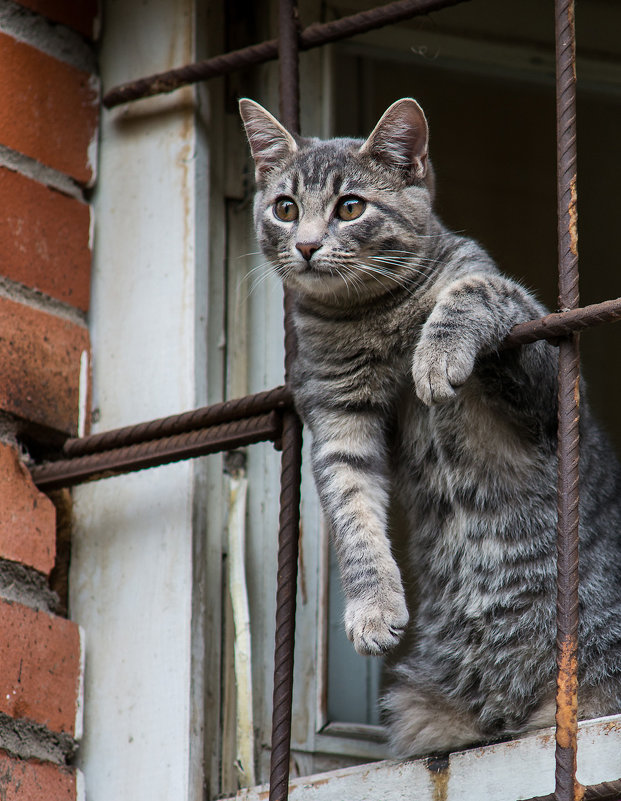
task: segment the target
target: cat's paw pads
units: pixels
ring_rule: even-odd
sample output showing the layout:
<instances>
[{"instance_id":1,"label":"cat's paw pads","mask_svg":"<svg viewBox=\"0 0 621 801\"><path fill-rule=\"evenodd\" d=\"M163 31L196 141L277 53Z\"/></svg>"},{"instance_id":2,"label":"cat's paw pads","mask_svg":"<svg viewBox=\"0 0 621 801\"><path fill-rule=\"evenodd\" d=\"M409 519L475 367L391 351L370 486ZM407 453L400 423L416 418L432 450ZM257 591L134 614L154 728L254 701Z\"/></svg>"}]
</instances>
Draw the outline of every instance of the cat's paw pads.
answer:
<instances>
[{"instance_id":1,"label":"cat's paw pads","mask_svg":"<svg viewBox=\"0 0 621 801\"><path fill-rule=\"evenodd\" d=\"M380 655L394 648L401 638L408 622L409 616L403 595L395 592L392 602L387 598L381 605L376 603L359 601L352 601L348 602L345 614L345 628L348 637L352 642L357 652L362 655Z\"/></svg>"},{"instance_id":2,"label":"cat's paw pads","mask_svg":"<svg viewBox=\"0 0 621 801\"><path fill-rule=\"evenodd\" d=\"M464 350L458 349L453 351L439 348L428 343L421 342L415 351L412 367L412 373L416 394L422 402L429 406L433 404L447 401L454 397L456 388L464 384L471 374L474 367L474 355Z\"/></svg>"}]
</instances>

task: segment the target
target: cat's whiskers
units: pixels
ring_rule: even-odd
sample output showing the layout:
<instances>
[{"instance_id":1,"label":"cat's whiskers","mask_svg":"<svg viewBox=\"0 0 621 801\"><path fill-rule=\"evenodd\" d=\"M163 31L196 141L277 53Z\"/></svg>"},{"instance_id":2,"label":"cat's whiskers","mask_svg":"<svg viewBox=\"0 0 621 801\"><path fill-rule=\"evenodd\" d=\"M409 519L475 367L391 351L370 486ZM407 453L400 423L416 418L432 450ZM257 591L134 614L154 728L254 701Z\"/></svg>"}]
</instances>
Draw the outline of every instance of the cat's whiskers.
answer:
<instances>
[{"instance_id":1,"label":"cat's whiskers","mask_svg":"<svg viewBox=\"0 0 621 801\"><path fill-rule=\"evenodd\" d=\"M417 266L406 259L397 259L389 257L371 256L367 256L367 258L381 263L387 265L391 265L410 272L414 271L421 275L427 275L428 273L429 266L435 262L435 260L428 260L426 265L417 264L419 265ZM425 270L417 269L420 267L425 267ZM415 261L418 263L418 259Z\"/></svg>"},{"instance_id":2,"label":"cat's whiskers","mask_svg":"<svg viewBox=\"0 0 621 801\"><path fill-rule=\"evenodd\" d=\"M388 250L386 251L382 251L381 255L371 256L373 258L393 259L399 263L412 259L422 262L438 263L442 263L441 259L430 258L413 251L408 251ZM394 256L388 254L399 254Z\"/></svg>"},{"instance_id":3,"label":"cat's whiskers","mask_svg":"<svg viewBox=\"0 0 621 801\"><path fill-rule=\"evenodd\" d=\"M349 294L352 289L356 291L357 296L360 297L360 288L356 285L356 281L354 279L354 275L351 273L344 272L337 268L335 268L337 274L342 280ZM337 295L336 290L334 290L333 293L336 299Z\"/></svg>"},{"instance_id":4,"label":"cat's whiskers","mask_svg":"<svg viewBox=\"0 0 621 801\"><path fill-rule=\"evenodd\" d=\"M399 268L397 269L391 269L391 275L395 278L399 276L406 280L411 284L419 284L414 275L426 278L433 264L432 263L424 264L419 264L417 259L416 265L410 262L406 259L395 259L388 257L369 256L368 258L379 263L384 269L388 270L391 268Z\"/></svg>"},{"instance_id":5,"label":"cat's whiskers","mask_svg":"<svg viewBox=\"0 0 621 801\"><path fill-rule=\"evenodd\" d=\"M240 287L252 278L252 283L246 297L250 298L264 282L267 282L274 274L276 271L271 261L266 261L252 268L240 281ZM257 276L253 275L262 269L262 272ZM281 274L284 279L284 273L281 273Z\"/></svg>"},{"instance_id":6,"label":"cat's whiskers","mask_svg":"<svg viewBox=\"0 0 621 801\"><path fill-rule=\"evenodd\" d=\"M362 262L356 264L357 271L365 274L372 278L391 294L392 294L395 288L399 287L411 295L415 294L413 290L408 284L412 281L408 281L406 276L391 270ZM397 287L391 287L382 282L378 276L389 279Z\"/></svg>"},{"instance_id":7,"label":"cat's whiskers","mask_svg":"<svg viewBox=\"0 0 621 801\"><path fill-rule=\"evenodd\" d=\"M262 251L258 250L259 251L253 251L238 255L235 259L238 260L242 258L245 258L249 256L260 255L262 255Z\"/></svg>"}]
</instances>

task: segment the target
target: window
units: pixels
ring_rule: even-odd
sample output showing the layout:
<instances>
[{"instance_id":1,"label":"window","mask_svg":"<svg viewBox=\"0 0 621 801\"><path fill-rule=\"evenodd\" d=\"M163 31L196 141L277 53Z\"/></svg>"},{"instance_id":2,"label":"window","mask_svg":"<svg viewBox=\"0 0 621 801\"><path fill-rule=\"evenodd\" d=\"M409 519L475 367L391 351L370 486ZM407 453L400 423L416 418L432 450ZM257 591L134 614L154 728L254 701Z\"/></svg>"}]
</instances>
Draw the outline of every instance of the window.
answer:
<instances>
[{"instance_id":1,"label":"window","mask_svg":"<svg viewBox=\"0 0 621 801\"><path fill-rule=\"evenodd\" d=\"M264 65L202 86L196 103L190 90L138 103L109 117L102 149L108 153L100 183L113 187L118 208L102 199L100 220L111 244L115 219L123 221L131 192L139 196L143 223L156 208L159 222L122 238L137 245L138 273L127 261L128 322L121 338L109 309L118 297L119 276L112 273L119 245L100 256L95 320L95 361L110 366L125 360L125 374L98 377L106 427L175 411L272 387L283 382L282 303L278 282L248 271L260 262L252 232L248 154L234 100L243 93L275 110L278 106L275 65ZM136 705L119 702L101 725L109 731L89 733L82 757L102 783L107 770L105 747L117 740L132 754L155 749L163 766L190 754L183 770L172 770L166 797L201 797L203 746L209 797L234 793L237 786L233 620L225 582L230 555L222 532L231 490L218 457L81 489L77 504L83 530L74 559L74 608L83 610L88 628L111 635L124 634L112 682L110 659L93 660L92 675L106 691L125 686ZM319 135L366 132L390 101L409 93L419 97L429 114L441 212L452 227L465 228L490 248L502 266L536 288L555 271L552 8L544 19L540 2L506 2L500 12L492 0L481 0L302 55L302 131ZM294 776L329 771L355 795L363 774L347 767L386 756L370 701L379 682L377 665L338 645L338 593L306 457L302 489L302 524L292 734ZM621 54L616 36L620 13L612 3L594 1L584 8L584 89L580 96L587 181L581 182L580 221L585 303L620 295L613 265L609 262L619 201L614 190L619 163L600 159L615 151ZM135 2L106 17L111 50L102 54L107 87L127 79L117 55L123 51L127 71L134 56L141 75L163 69L154 41L170 44L169 33L178 24L171 64L242 47L274 36L277 2L198 5L194 25L182 26L163 0L146 16ZM279 459L269 444L248 448L247 583L252 628L253 730L257 782L267 781L269 766ZM156 681L147 693L130 685L144 681L154 643L159 643L158 659L175 689L166 711L176 724L173 733L159 731L160 709L148 708L165 684ZM446 779L442 763L435 772L418 762L406 773L383 766L365 772L396 781L381 797L399 797L398 780L433 789ZM499 760L498 777L520 775L520 760L540 757L543 734L515 747L520 758L513 764L507 748L486 753L485 760ZM591 386L610 428L615 426L612 381L620 380L605 368L597 379L595 356ZM360 11L361 4L309 2L300 4L303 22ZM587 755L606 752L599 728L591 726L586 733L596 745L583 748L588 767L583 782L619 778L621 764L602 777ZM117 564L123 565L122 603L112 615L93 594L112 592ZM607 329L584 338L606 368L615 332ZM118 783L138 797L145 792L124 755ZM476 775L467 755L458 755L452 764L464 785ZM154 578L137 605L132 587L147 565ZM342 698L340 675L362 676L351 701ZM119 383L125 383L136 404L130 410L116 407ZM165 223L172 251L163 259L156 230ZM155 344L159 349L143 379L136 367ZM166 211L179 211L179 197L192 206L174 227ZM157 376L163 362L179 369L173 383ZM121 188L128 160L137 166L128 188ZM130 51L124 38L130 28L142 45ZM147 260L139 250L141 241L154 243ZM175 320L183 320L183 333L165 330ZM552 277L543 297L554 307ZM526 253L520 230L533 232ZM198 183L209 171L209 194ZM122 618L130 608L135 617L129 625ZM116 548L114 565L108 564L111 544ZM542 775L551 769L542 756ZM150 148L162 148L150 162ZM179 302L178 316L167 306ZM619 738L618 720L610 731Z\"/></svg>"}]
</instances>

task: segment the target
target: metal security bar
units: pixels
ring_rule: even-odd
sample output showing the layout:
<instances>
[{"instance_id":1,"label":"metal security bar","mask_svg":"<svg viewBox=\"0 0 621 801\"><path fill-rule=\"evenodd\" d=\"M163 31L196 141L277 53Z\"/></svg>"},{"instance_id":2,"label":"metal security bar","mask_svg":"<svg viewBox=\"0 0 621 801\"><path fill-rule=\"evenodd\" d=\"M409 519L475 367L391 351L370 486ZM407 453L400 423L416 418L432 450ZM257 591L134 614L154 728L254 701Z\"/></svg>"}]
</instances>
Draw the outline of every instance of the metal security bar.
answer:
<instances>
[{"instance_id":1,"label":"metal security bar","mask_svg":"<svg viewBox=\"0 0 621 801\"><path fill-rule=\"evenodd\" d=\"M580 308L578 296L574 0L555 0L557 83L557 145L559 264L559 307L561 311L514 327L503 344L508 348L546 338L559 346L558 518L556 793L529 801L587 801L599 799L612 801L621 797L621 780L583 787L576 781L578 584L578 467L579 379L578 330L621 319L621 298ZM287 386L182 414L66 442L59 460L32 467L33 480L40 489L48 490L262 441L272 441L282 450L274 686L270 788L269 801L284 801L288 798L294 634L298 547L302 427ZM296 0L280 0L279 38L117 87L103 97L107 107L161 93L277 58L280 70L281 121L293 132L299 132L299 50L305 50L462 2L464 0L401 0L325 24L316 23L300 31ZM285 381L295 352L295 335L291 321L289 294L285 293Z\"/></svg>"},{"instance_id":2,"label":"metal security bar","mask_svg":"<svg viewBox=\"0 0 621 801\"><path fill-rule=\"evenodd\" d=\"M579 801L585 790L576 780L578 710L578 539L579 517L579 396L580 362L578 336L574 334L559 340L558 404L557 579L557 645L556 740L556 796L559 801ZM557 167L559 290L558 308L575 309L579 304L578 282L577 215L576 90L574 0L555 0Z\"/></svg>"}]
</instances>

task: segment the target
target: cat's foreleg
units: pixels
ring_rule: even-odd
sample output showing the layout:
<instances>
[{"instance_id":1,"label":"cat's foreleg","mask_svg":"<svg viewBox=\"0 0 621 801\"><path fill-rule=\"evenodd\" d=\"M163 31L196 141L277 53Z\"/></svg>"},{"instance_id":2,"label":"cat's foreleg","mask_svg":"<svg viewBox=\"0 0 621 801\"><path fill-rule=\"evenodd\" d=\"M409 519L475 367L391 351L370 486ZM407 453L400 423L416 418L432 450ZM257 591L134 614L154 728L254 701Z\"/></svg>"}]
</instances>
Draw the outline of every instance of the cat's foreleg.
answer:
<instances>
[{"instance_id":1,"label":"cat's foreleg","mask_svg":"<svg viewBox=\"0 0 621 801\"><path fill-rule=\"evenodd\" d=\"M399 570L391 553L387 532L388 483L386 450L382 423L373 414L322 413L322 419L313 426L312 460L315 479L323 509L329 523L338 559L343 587L346 598L345 623L346 633L358 652L365 655L383 653L397 644L408 621L408 614Z\"/></svg>"},{"instance_id":2,"label":"cat's foreleg","mask_svg":"<svg viewBox=\"0 0 621 801\"><path fill-rule=\"evenodd\" d=\"M459 278L442 290L431 313L425 323L413 355L412 372L417 396L427 405L450 400L455 394L457 388L464 384L472 373L478 356L497 350L513 325L541 314L541 309L533 298L521 286L500 274L474 273Z\"/></svg>"}]
</instances>

